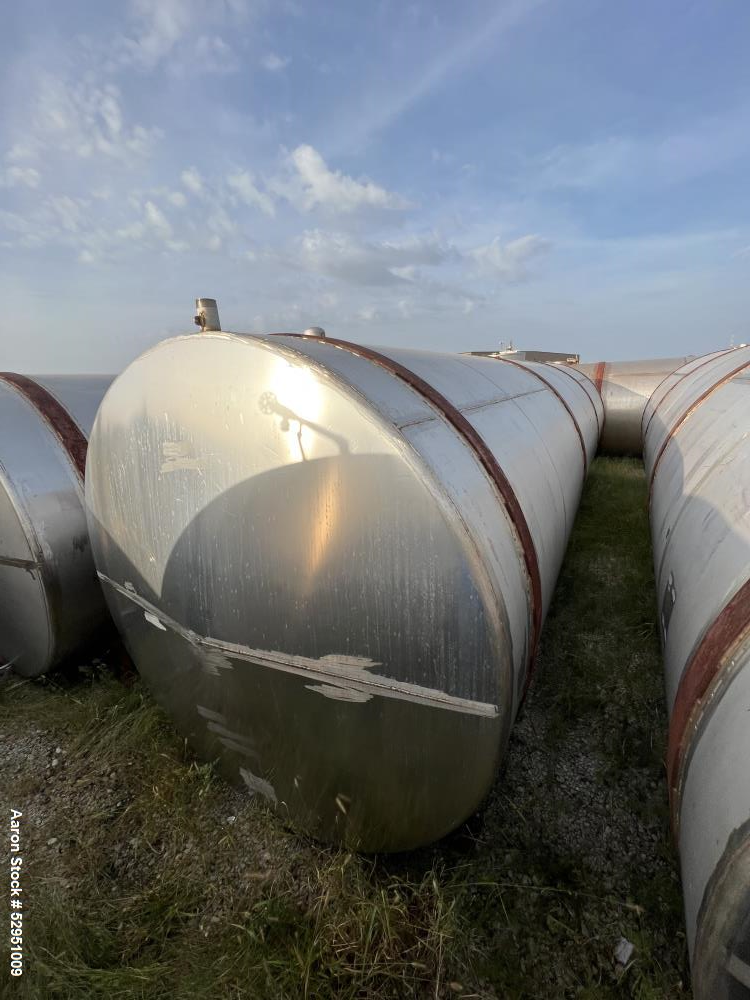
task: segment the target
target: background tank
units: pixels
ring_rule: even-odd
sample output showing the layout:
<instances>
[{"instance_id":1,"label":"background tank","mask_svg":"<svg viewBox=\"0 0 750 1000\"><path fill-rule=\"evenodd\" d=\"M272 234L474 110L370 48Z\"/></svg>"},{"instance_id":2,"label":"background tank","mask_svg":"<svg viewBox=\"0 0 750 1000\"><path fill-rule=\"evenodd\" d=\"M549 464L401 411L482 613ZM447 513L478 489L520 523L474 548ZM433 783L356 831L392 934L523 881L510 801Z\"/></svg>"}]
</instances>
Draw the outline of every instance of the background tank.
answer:
<instances>
[{"instance_id":1,"label":"background tank","mask_svg":"<svg viewBox=\"0 0 750 1000\"><path fill-rule=\"evenodd\" d=\"M642 452L641 424L644 408L651 395L664 378L687 361L687 357L621 362L601 362L576 365L577 369L591 378L602 396L605 414L605 422L601 437L600 448L603 454L640 456Z\"/></svg>"},{"instance_id":2,"label":"background tank","mask_svg":"<svg viewBox=\"0 0 750 1000\"><path fill-rule=\"evenodd\" d=\"M644 414L646 467L650 486L650 515L670 717L668 768L673 825L680 853L694 991L697 1000L738 1000L750 997L750 365L750 347L694 359L676 372L652 397Z\"/></svg>"},{"instance_id":3,"label":"background tank","mask_svg":"<svg viewBox=\"0 0 750 1000\"><path fill-rule=\"evenodd\" d=\"M84 509L83 479L87 437L98 406L112 378L107 376L26 376L0 372L0 595L0 665L10 663L15 671L26 676L39 675L65 658L106 624L108 617L90 552Z\"/></svg>"},{"instance_id":4,"label":"background tank","mask_svg":"<svg viewBox=\"0 0 750 1000\"><path fill-rule=\"evenodd\" d=\"M87 506L94 556L111 610L139 670L201 756L217 760L226 775L269 799L283 816L313 835L365 850L400 850L433 841L453 829L475 810L488 791L528 680L539 634L575 515L588 461L596 451L602 402L571 375L553 368L404 350L369 348L312 335L263 337L208 333L168 340L135 361L111 386L94 424L88 456Z\"/></svg>"}]
</instances>

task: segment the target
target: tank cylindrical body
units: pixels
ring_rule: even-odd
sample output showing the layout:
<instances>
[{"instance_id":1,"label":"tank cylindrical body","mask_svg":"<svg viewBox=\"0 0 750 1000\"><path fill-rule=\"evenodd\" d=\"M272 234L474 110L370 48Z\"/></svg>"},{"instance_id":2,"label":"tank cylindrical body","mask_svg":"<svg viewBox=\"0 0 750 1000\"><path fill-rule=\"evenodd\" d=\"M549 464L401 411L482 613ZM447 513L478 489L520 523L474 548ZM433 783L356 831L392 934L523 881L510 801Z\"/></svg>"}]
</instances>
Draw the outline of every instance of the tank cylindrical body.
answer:
<instances>
[{"instance_id":1,"label":"tank cylindrical body","mask_svg":"<svg viewBox=\"0 0 750 1000\"><path fill-rule=\"evenodd\" d=\"M0 662L13 664L14 670L25 676L37 676L59 663L107 623L108 615L91 556L84 507L83 477L87 439L97 408L112 378L105 376L26 376L0 372L0 603Z\"/></svg>"},{"instance_id":2,"label":"tank cylindrical body","mask_svg":"<svg viewBox=\"0 0 750 1000\"><path fill-rule=\"evenodd\" d=\"M602 397L605 413L605 422L600 443L601 453L613 455L642 455L641 425L644 408L651 395L664 378L687 361L685 357L625 362L602 362L577 365L577 369L589 376L595 383Z\"/></svg>"},{"instance_id":3,"label":"tank cylindrical body","mask_svg":"<svg viewBox=\"0 0 750 1000\"><path fill-rule=\"evenodd\" d=\"M670 715L668 769L673 825L680 852L688 936L696 1000L737 1000L750 994L750 685L750 347L693 359L660 387L644 412L644 453L650 491L650 507L659 619L664 650L667 698Z\"/></svg>"},{"instance_id":4,"label":"tank cylindrical body","mask_svg":"<svg viewBox=\"0 0 750 1000\"><path fill-rule=\"evenodd\" d=\"M399 850L434 841L460 824L486 796L526 685L538 637L577 508L587 463L596 451L601 401L568 374L539 365L502 365L493 360L361 346L313 336L208 334L168 340L137 360L115 381L103 402L92 433L87 468L87 508L95 560L110 607L138 669L203 758L216 759L226 775L267 797L292 823L316 836L366 850Z\"/></svg>"}]
</instances>

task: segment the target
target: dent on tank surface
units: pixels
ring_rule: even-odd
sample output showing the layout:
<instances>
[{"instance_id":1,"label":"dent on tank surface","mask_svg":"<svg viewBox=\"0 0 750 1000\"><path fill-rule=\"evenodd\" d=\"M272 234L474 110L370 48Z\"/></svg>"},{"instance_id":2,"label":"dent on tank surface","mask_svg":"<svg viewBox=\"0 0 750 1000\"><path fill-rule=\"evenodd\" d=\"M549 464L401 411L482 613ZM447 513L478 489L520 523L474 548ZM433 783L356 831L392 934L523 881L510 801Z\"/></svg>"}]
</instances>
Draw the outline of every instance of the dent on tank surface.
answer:
<instances>
[{"instance_id":1,"label":"dent on tank surface","mask_svg":"<svg viewBox=\"0 0 750 1000\"><path fill-rule=\"evenodd\" d=\"M85 516L83 487L87 439L98 406L112 378L105 376L30 376L0 372L0 608L0 660L24 676L35 676L50 670L107 626L108 616L91 555Z\"/></svg>"},{"instance_id":2,"label":"dent on tank surface","mask_svg":"<svg viewBox=\"0 0 750 1000\"><path fill-rule=\"evenodd\" d=\"M578 380L542 365L501 366L490 360L402 350L375 350L326 338L314 328L305 336L249 336L212 332L166 341L134 362L114 383L101 406L91 437L86 495L92 547L107 601L138 669L200 755L216 761L228 777L269 800L286 820L315 836L365 850L400 850L433 841L456 827L480 805L492 782L530 676L535 649L577 507L587 465L597 447L602 402Z\"/></svg>"}]
</instances>

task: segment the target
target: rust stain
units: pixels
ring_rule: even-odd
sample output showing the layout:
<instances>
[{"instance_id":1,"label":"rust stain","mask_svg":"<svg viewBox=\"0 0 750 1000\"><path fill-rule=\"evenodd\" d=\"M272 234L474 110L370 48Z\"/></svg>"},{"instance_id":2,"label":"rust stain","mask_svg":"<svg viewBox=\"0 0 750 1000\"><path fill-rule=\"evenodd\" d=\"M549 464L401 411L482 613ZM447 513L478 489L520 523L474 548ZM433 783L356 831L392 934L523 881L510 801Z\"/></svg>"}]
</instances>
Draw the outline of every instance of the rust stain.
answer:
<instances>
[{"instance_id":1,"label":"rust stain","mask_svg":"<svg viewBox=\"0 0 750 1000\"><path fill-rule=\"evenodd\" d=\"M650 477L648 499L650 505L656 473L663 455L668 445L680 428L690 416L708 397L742 371L750 367L750 360L736 367L710 386L682 413L668 433L656 457Z\"/></svg>"},{"instance_id":2,"label":"rust stain","mask_svg":"<svg viewBox=\"0 0 750 1000\"><path fill-rule=\"evenodd\" d=\"M594 383L600 395L601 395L606 366L606 362L598 362L594 372Z\"/></svg>"},{"instance_id":3,"label":"rust stain","mask_svg":"<svg viewBox=\"0 0 750 1000\"><path fill-rule=\"evenodd\" d=\"M701 638L683 672L675 699L670 720L667 757L667 769L673 830L678 828L683 766L695 723L720 680L722 671L732 652L745 637L750 629L750 580L749 578L717 616Z\"/></svg>"},{"instance_id":4,"label":"rust stain","mask_svg":"<svg viewBox=\"0 0 750 1000\"><path fill-rule=\"evenodd\" d=\"M54 433L69 457L82 484L84 480L87 445L86 437L61 403L47 390L27 376L6 372L0 372L0 379L16 388L38 412Z\"/></svg>"},{"instance_id":5,"label":"rust stain","mask_svg":"<svg viewBox=\"0 0 750 1000\"><path fill-rule=\"evenodd\" d=\"M319 342L366 359L391 373L415 390L439 410L470 447L498 490L521 544L523 555L531 590L532 632L528 668L524 696L532 679L542 625L542 592L538 558L528 523L514 490L494 455L476 429L452 403L436 389L412 371L389 357L362 345L327 337L315 337L299 334L276 334Z\"/></svg>"}]
</instances>

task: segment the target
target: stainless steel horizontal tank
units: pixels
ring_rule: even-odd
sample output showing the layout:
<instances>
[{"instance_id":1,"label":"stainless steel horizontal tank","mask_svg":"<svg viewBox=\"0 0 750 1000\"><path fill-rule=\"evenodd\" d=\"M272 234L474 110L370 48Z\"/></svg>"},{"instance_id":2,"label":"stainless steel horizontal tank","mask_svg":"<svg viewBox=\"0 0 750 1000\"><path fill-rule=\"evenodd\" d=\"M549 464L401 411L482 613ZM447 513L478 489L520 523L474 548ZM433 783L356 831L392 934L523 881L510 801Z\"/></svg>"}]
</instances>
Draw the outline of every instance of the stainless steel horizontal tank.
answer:
<instances>
[{"instance_id":1,"label":"stainless steel horizontal tank","mask_svg":"<svg viewBox=\"0 0 750 1000\"><path fill-rule=\"evenodd\" d=\"M395 851L431 842L452 830L476 809L487 793L526 687L541 629L578 505L587 464L596 451L602 401L579 377L548 366L357 345L313 335L246 336L211 332L167 340L135 361L112 385L96 418L88 453L86 496L93 551L109 605L139 671L201 756L217 760L226 775L267 798L287 820L315 836L367 851Z\"/></svg>"},{"instance_id":2,"label":"stainless steel horizontal tank","mask_svg":"<svg viewBox=\"0 0 750 1000\"><path fill-rule=\"evenodd\" d=\"M0 602L0 665L10 663L15 671L26 676L40 675L65 658L109 621L90 551L84 508L83 481L87 438L98 406L112 378L107 376L28 376L0 372Z\"/></svg>"},{"instance_id":3,"label":"stainless steel horizontal tank","mask_svg":"<svg viewBox=\"0 0 750 1000\"><path fill-rule=\"evenodd\" d=\"M664 378L687 361L687 357L620 362L601 362L577 365L577 369L591 378L602 396L605 413L605 421L600 444L601 453L613 455L642 455L641 423L644 408L651 395Z\"/></svg>"},{"instance_id":4,"label":"stainless steel horizontal tank","mask_svg":"<svg viewBox=\"0 0 750 1000\"><path fill-rule=\"evenodd\" d=\"M644 410L645 462L649 481L651 526L670 718L668 769L673 824L680 852L694 991L697 1000L737 1000L750 997L750 347L693 359L662 384Z\"/></svg>"}]
</instances>

